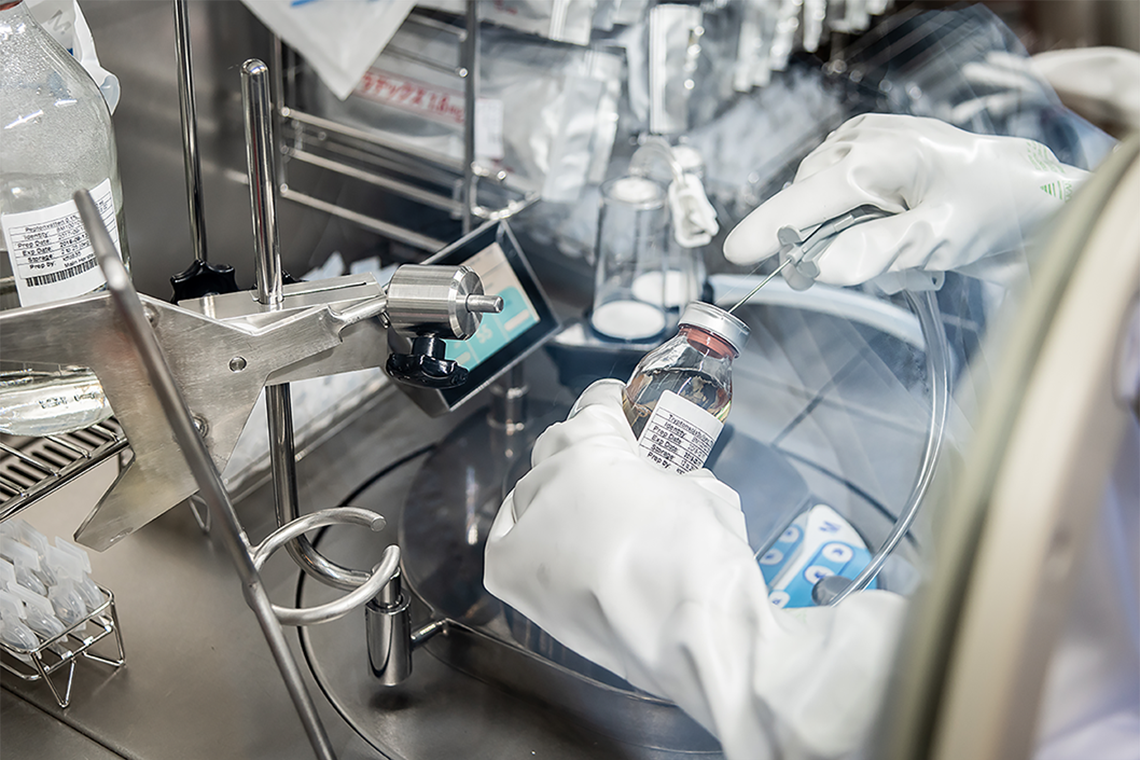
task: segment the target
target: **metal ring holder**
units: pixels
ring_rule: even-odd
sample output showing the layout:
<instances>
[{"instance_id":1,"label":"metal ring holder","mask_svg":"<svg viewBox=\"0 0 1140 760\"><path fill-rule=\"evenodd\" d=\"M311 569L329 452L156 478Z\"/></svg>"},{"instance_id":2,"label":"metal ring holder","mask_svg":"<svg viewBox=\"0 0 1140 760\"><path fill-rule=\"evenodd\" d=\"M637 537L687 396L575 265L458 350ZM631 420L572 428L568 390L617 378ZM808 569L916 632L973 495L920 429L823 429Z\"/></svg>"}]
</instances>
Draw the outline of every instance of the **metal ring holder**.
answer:
<instances>
[{"instance_id":1,"label":"metal ring holder","mask_svg":"<svg viewBox=\"0 0 1140 760\"><path fill-rule=\"evenodd\" d=\"M322 760L335 760L335 754L263 585L244 532L212 457L194 423L194 419L166 361L155 333L95 205L88 192L79 191L74 198L99 264L105 274L111 299L152 388L160 402L175 439L220 529L220 536L241 579L246 600L257 618L316 756Z\"/></svg>"},{"instance_id":2,"label":"metal ring holder","mask_svg":"<svg viewBox=\"0 0 1140 760\"><path fill-rule=\"evenodd\" d=\"M322 557L302 535L305 531L332 524L363 525L377 532L384 527L384 518L372 511L349 507L325 510L297 517L297 486L292 417L288 385L267 388L270 447L279 528L256 547L250 546L218 471L165 358L135 290L89 194L81 191L74 198L107 283L107 288L199 488L199 494L221 529L221 536L242 581L246 600L260 625L317 758L335 760L335 753L280 625L307 625L336 619L373 598L398 575L400 548L390 545L371 574L344 568ZM267 68L263 62L251 59L242 66L242 87L253 224L257 249L256 267L258 301L271 309L281 306L283 283L276 224L276 192ZM201 262L205 256L205 232L201 201L186 0L175 0L175 20L191 227L196 256ZM332 602L306 609L283 608L271 603L260 580L260 569L273 551L285 545L302 569L324 582L353 591Z\"/></svg>"},{"instance_id":3,"label":"metal ring holder","mask_svg":"<svg viewBox=\"0 0 1140 760\"><path fill-rule=\"evenodd\" d=\"M353 591L331 602L308 608L286 608L273 604L272 609L277 618L283 625L300 626L322 623L337 619L376 597L398 571L400 560L399 546L390 545L385 551L380 562L374 568L371 576ZM363 526L379 532L386 522L383 517L371 511L358 508L348 507L323 510L305 515L289 522L272 533L251 552L254 564L259 570L272 553L309 530L335 524L349 524Z\"/></svg>"},{"instance_id":4,"label":"metal ring holder","mask_svg":"<svg viewBox=\"0 0 1140 760\"><path fill-rule=\"evenodd\" d=\"M281 414L270 413L271 450L281 526L256 548L250 545L217 469L165 357L137 293L89 194L80 190L74 198L97 259L105 275L109 293L180 448L199 487L200 495L221 529L220 535L242 580L245 599L257 618L317 758L335 760L335 754L284 634L281 624L302 625L335 619L377 595L398 571L399 547L391 546L371 575L345 570L312 553L344 576L334 579L337 585L352 584L353 592L333 602L308 609L287 609L271 604L260 578L260 569L273 550L297 541L306 530L330 524L354 524L380 530L385 518L371 511L351 507L328 510L282 521L282 493L295 505L296 477L287 385L281 395ZM258 261L259 299L270 305L281 302L280 258L275 245L275 214L269 144L263 137L269 133L267 119L257 119L268 114L268 98L264 96L260 115L250 102L260 83L262 96L267 70L260 61L248 61L243 68L243 94L247 103L246 120L254 220L261 256ZM271 170L260 175L270 181L259 184L253 180L259 167Z\"/></svg>"}]
</instances>

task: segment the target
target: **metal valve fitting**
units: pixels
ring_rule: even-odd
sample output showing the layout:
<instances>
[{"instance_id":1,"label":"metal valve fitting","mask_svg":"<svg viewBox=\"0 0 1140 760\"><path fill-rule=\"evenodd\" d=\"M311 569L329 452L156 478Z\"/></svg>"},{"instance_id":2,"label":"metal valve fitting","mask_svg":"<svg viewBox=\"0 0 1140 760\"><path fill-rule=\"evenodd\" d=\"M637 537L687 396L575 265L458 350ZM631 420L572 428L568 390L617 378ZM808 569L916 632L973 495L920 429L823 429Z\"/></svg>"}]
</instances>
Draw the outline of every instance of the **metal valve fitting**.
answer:
<instances>
[{"instance_id":1,"label":"metal valve fitting","mask_svg":"<svg viewBox=\"0 0 1140 760\"><path fill-rule=\"evenodd\" d=\"M478 329L482 313L499 313L503 307L502 297L484 295L482 282L474 271L464 266L405 265L396 270L388 286L387 318L391 327L401 334L412 336L428 336L464 340L473 336Z\"/></svg>"},{"instance_id":2,"label":"metal valve fitting","mask_svg":"<svg viewBox=\"0 0 1140 760\"><path fill-rule=\"evenodd\" d=\"M389 375L400 382L432 388L452 388L465 383L469 372L455 361L445 358L444 340L453 339L465 340L477 333L483 313L497 313L503 310L503 297L484 295L481 280L475 272L465 266L405 265L396 270L387 288L387 318L390 329L399 335L412 338L410 353L393 352L384 366Z\"/></svg>"}]
</instances>

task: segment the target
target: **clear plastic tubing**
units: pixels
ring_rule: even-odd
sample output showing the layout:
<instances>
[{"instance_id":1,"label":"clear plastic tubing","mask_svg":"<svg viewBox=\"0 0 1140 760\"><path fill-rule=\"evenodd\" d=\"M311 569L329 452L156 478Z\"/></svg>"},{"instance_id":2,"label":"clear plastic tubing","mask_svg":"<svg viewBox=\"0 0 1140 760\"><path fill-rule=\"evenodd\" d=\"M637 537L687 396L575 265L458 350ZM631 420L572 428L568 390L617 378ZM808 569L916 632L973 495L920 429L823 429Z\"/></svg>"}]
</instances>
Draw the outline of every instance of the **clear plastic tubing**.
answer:
<instances>
[{"instance_id":1,"label":"clear plastic tubing","mask_svg":"<svg viewBox=\"0 0 1140 760\"><path fill-rule=\"evenodd\" d=\"M914 487L891 532L866 566L848 586L828 601L829 605L837 604L853 592L864 589L874 578L910 528L933 477L940 454L949 406L949 348L933 290L914 294L908 290L905 294L918 317L926 343L926 354L932 394L931 417L923 459Z\"/></svg>"}]
</instances>

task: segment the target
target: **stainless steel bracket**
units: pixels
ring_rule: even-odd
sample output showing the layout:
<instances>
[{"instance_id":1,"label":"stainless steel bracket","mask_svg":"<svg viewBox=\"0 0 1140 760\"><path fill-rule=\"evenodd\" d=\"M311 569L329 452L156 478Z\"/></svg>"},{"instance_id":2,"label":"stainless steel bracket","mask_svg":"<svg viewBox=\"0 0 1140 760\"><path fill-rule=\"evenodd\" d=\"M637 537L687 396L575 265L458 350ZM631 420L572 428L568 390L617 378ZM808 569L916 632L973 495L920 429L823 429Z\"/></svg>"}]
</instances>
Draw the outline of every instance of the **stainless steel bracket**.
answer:
<instances>
[{"instance_id":1,"label":"stainless steel bracket","mask_svg":"<svg viewBox=\"0 0 1140 760\"><path fill-rule=\"evenodd\" d=\"M202 435L202 431L176 381L153 328L154 322L133 286L89 194L80 190L74 198L93 246L96 257L107 278L108 295L92 302L106 306L103 313L112 314L116 340L112 347L119 364L131 367L136 380L145 382L137 388L137 395L147 397L162 412L153 422L164 427L165 434L183 454L203 497L221 528L220 536L241 579L246 601L257 618L316 756L322 760L336 760L334 752L277 617L261 581L258 564ZM369 521L373 524L380 518L374 515ZM240 376L245 366L233 372Z\"/></svg>"},{"instance_id":2,"label":"stainless steel bracket","mask_svg":"<svg viewBox=\"0 0 1140 760\"><path fill-rule=\"evenodd\" d=\"M138 362L131 360L133 349L108 293L99 293L41 306L9 310L0 315L0 333L6 361L47 363L90 367L96 374L136 455L76 533L77 541L102 551L199 490L177 442L173 440L157 399L148 391L150 383ZM214 462L223 470L263 386L273 374L340 346L342 330L381 311L387 300L382 294L356 301L340 312L325 304L289 311L261 325L254 320L225 321L140 295L142 308Z\"/></svg>"}]
</instances>

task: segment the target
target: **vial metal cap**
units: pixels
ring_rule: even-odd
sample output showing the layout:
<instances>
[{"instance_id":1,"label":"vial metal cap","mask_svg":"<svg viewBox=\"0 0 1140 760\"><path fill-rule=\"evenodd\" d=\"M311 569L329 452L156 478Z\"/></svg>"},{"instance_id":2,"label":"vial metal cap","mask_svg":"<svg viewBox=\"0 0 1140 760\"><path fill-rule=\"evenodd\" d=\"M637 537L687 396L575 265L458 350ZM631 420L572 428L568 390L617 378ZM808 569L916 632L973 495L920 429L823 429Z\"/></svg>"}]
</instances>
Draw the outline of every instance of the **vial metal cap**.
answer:
<instances>
[{"instance_id":1,"label":"vial metal cap","mask_svg":"<svg viewBox=\"0 0 1140 760\"><path fill-rule=\"evenodd\" d=\"M689 325L701 328L715 334L729 343L738 355L742 351L750 332L748 326L739 319L726 311L707 303L701 302L692 302L686 306L679 320L679 325Z\"/></svg>"}]
</instances>

